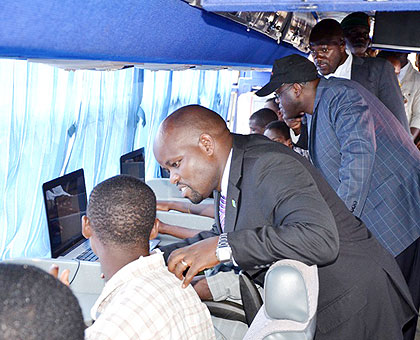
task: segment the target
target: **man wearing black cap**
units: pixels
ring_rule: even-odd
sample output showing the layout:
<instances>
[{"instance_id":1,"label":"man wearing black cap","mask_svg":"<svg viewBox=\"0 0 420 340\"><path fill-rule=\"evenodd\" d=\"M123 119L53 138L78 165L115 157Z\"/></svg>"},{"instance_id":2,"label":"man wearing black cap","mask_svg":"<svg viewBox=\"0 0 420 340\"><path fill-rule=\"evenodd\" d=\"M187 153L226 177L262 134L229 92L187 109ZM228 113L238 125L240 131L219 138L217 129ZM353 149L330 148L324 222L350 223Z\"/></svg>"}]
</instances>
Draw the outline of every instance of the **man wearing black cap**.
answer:
<instances>
[{"instance_id":1,"label":"man wearing black cap","mask_svg":"<svg viewBox=\"0 0 420 340\"><path fill-rule=\"evenodd\" d=\"M420 293L419 289L420 257L420 161L420 154L406 132L382 103L368 91L356 82L337 78L318 78L315 66L305 57L294 55L276 60L270 81L256 95L265 96L275 91L283 110L284 118L291 118L306 113L309 131L309 151L312 162L319 170L354 215L362 219L370 230L388 251L396 258L409 286L417 308L419 307Z\"/></svg>"},{"instance_id":2,"label":"man wearing black cap","mask_svg":"<svg viewBox=\"0 0 420 340\"><path fill-rule=\"evenodd\" d=\"M388 62L375 58L361 58L356 56L351 53L346 54L346 46L343 33L343 29L337 21L333 19L324 19L317 23L313 28L309 38L310 52L313 57L316 66L320 74L327 78L332 77L350 79L359 83L381 100L386 107L390 110L402 125L407 132L409 132L409 128L404 106L403 97L392 65Z\"/></svg>"},{"instance_id":3,"label":"man wearing black cap","mask_svg":"<svg viewBox=\"0 0 420 340\"><path fill-rule=\"evenodd\" d=\"M343 30L345 40L347 46L351 52L353 54L359 57L369 57L367 50L371 41L369 34L370 30L370 24L369 17L366 13L362 12L353 12L345 17L341 22L341 26Z\"/></svg>"}]
</instances>

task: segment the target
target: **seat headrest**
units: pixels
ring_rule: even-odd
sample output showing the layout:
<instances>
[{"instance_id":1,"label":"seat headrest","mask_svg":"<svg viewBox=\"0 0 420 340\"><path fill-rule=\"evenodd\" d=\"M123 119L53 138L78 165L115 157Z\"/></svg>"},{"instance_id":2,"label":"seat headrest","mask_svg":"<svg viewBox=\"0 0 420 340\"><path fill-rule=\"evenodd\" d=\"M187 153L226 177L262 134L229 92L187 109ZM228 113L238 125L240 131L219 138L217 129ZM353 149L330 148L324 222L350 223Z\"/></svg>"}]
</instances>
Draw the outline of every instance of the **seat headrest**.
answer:
<instances>
[{"instance_id":1,"label":"seat headrest","mask_svg":"<svg viewBox=\"0 0 420 340\"><path fill-rule=\"evenodd\" d=\"M305 323L313 314L313 309L317 302L318 288L317 270L316 266L308 266L300 262L292 260L282 260L273 265L266 274L264 291L265 297L264 303L266 316L271 319L285 319Z\"/></svg>"}]
</instances>

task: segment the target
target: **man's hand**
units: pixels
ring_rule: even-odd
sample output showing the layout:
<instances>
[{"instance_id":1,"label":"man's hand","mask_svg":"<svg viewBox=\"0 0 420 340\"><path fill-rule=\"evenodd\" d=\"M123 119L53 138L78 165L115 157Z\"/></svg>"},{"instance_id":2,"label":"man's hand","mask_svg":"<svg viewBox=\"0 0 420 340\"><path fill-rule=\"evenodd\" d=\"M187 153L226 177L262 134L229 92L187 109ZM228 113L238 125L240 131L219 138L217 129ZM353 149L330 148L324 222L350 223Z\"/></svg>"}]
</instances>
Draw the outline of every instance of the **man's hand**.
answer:
<instances>
[{"instance_id":1,"label":"man's hand","mask_svg":"<svg viewBox=\"0 0 420 340\"><path fill-rule=\"evenodd\" d=\"M58 265L54 264L50 267L49 273L57 279L58 279L64 284L67 286L69 286L69 278L70 270L68 269L63 270L59 278L58 275L59 269Z\"/></svg>"},{"instance_id":2,"label":"man's hand","mask_svg":"<svg viewBox=\"0 0 420 340\"><path fill-rule=\"evenodd\" d=\"M296 135L300 135L301 131L301 125L302 117L297 117L295 118L290 118L286 119L285 117L284 121L289 128L292 129L295 134Z\"/></svg>"},{"instance_id":3,"label":"man's hand","mask_svg":"<svg viewBox=\"0 0 420 340\"><path fill-rule=\"evenodd\" d=\"M206 301L213 300L213 298L210 290L208 284L207 280L205 276L206 275L201 275L194 277L194 278L191 282L191 284L198 295L202 301Z\"/></svg>"},{"instance_id":4,"label":"man's hand","mask_svg":"<svg viewBox=\"0 0 420 340\"><path fill-rule=\"evenodd\" d=\"M183 279L183 287L188 286L196 274L202 270L213 267L220 263L216 256L216 250L218 242L218 235L198 242L186 247L178 249L172 252L168 260L168 270L173 273L181 280ZM188 270L184 278L183 274L187 268Z\"/></svg>"}]
</instances>

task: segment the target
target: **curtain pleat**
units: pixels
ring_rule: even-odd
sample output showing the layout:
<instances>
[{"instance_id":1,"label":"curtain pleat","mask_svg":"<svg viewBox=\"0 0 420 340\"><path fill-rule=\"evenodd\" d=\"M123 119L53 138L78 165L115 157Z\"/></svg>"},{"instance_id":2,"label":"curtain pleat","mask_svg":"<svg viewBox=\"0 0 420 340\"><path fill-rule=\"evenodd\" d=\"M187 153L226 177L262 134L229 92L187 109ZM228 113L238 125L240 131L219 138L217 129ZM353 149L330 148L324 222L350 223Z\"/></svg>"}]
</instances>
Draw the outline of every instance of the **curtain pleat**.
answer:
<instances>
[{"instance_id":1,"label":"curtain pleat","mask_svg":"<svg viewBox=\"0 0 420 340\"><path fill-rule=\"evenodd\" d=\"M214 110L226 119L232 84L237 73L228 70L214 71L193 70L181 71L150 71L133 68L116 71L67 71L46 65L16 60L0 60L0 255L0 259L16 257L50 257L49 238L42 192L42 183L80 168L84 168L87 193L98 183L119 173L119 159L121 155L141 147L146 148L146 178L159 177L160 171L153 155L152 145L159 124L169 114L185 104L200 104Z\"/></svg>"}]
</instances>

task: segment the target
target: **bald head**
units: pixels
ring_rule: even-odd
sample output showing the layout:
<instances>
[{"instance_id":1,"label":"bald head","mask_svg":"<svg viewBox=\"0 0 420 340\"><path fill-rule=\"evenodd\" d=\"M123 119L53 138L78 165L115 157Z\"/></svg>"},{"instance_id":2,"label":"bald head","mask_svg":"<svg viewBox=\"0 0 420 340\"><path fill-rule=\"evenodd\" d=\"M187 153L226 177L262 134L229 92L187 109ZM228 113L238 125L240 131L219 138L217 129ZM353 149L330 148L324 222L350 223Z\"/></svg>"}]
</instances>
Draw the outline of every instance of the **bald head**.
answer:
<instances>
[{"instance_id":1,"label":"bald head","mask_svg":"<svg viewBox=\"0 0 420 340\"><path fill-rule=\"evenodd\" d=\"M163 121L159 129L157 138L163 137L169 134L174 135L174 134L188 136L189 138L196 137L198 138L202 133L207 133L215 136L219 136L229 134L226 124L222 117L215 112L199 105L188 105L176 110Z\"/></svg>"},{"instance_id":2,"label":"bald head","mask_svg":"<svg viewBox=\"0 0 420 340\"><path fill-rule=\"evenodd\" d=\"M210 195L212 191L220 188L221 177L232 145L232 137L223 119L215 112L198 105L189 105L175 111L163 121L156 135L153 149L156 159L162 166L170 171L170 179L172 183L178 185L184 196L190 199L193 203L197 203Z\"/></svg>"}]
</instances>

